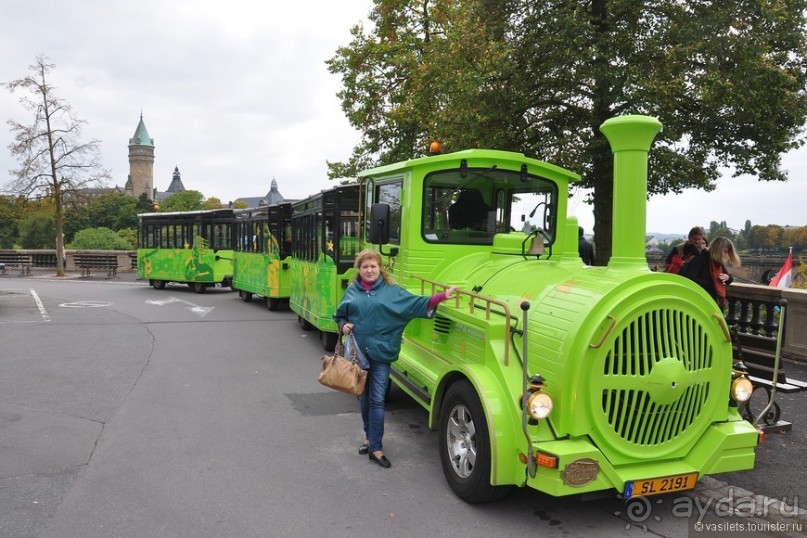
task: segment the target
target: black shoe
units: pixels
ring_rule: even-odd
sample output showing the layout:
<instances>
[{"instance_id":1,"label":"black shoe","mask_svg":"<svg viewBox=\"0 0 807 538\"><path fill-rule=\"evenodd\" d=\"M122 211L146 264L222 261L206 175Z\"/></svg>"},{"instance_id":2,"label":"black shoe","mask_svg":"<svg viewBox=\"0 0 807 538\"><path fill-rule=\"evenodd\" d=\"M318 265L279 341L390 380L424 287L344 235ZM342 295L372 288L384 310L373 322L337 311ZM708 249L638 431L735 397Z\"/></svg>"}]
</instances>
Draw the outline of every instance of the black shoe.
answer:
<instances>
[{"instance_id":1,"label":"black shoe","mask_svg":"<svg viewBox=\"0 0 807 538\"><path fill-rule=\"evenodd\" d=\"M367 443L360 445L358 449L358 454L361 455L365 455L369 453L369 447Z\"/></svg>"},{"instance_id":2,"label":"black shoe","mask_svg":"<svg viewBox=\"0 0 807 538\"><path fill-rule=\"evenodd\" d=\"M391 468L391 462L383 454L379 459L372 453L368 453L369 460L375 462L380 466L384 468Z\"/></svg>"}]
</instances>

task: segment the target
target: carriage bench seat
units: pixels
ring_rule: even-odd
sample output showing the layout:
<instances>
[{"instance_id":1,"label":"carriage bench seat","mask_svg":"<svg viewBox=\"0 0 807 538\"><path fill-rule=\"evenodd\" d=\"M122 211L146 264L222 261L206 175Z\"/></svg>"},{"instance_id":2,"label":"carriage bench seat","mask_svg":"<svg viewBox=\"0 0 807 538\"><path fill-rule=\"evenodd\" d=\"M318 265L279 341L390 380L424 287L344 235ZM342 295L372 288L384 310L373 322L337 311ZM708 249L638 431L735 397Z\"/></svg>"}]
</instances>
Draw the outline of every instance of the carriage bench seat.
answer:
<instances>
[{"instance_id":1,"label":"carriage bench seat","mask_svg":"<svg viewBox=\"0 0 807 538\"><path fill-rule=\"evenodd\" d=\"M117 254L83 253L74 253L73 258L76 268L81 269L81 277L89 277L93 270L107 271L107 278L113 278L117 276L117 269L119 268Z\"/></svg>"},{"instance_id":2,"label":"carriage bench seat","mask_svg":"<svg viewBox=\"0 0 807 538\"><path fill-rule=\"evenodd\" d=\"M12 252L2 252L0 255L0 271L2 274L6 274L7 269L13 267L19 269L21 275L31 274L32 259L31 255Z\"/></svg>"}]
</instances>

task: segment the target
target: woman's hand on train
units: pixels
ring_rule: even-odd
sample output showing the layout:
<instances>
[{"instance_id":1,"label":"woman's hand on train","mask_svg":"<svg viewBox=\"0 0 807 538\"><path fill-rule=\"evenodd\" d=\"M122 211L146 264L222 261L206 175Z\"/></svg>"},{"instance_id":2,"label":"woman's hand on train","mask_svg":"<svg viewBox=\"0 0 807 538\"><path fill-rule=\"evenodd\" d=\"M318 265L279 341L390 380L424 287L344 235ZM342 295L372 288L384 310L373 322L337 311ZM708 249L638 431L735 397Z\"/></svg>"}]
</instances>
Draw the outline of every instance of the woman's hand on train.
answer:
<instances>
[{"instance_id":1,"label":"woman's hand on train","mask_svg":"<svg viewBox=\"0 0 807 538\"><path fill-rule=\"evenodd\" d=\"M354 324L349 322L348 322L342 325L342 333L345 334L350 334L354 328Z\"/></svg>"},{"instance_id":2,"label":"woman's hand on train","mask_svg":"<svg viewBox=\"0 0 807 538\"><path fill-rule=\"evenodd\" d=\"M445 292L446 294L446 299L451 299L455 297L456 295L456 291L458 290L458 286L454 285L452 285L447 288Z\"/></svg>"}]
</instances>

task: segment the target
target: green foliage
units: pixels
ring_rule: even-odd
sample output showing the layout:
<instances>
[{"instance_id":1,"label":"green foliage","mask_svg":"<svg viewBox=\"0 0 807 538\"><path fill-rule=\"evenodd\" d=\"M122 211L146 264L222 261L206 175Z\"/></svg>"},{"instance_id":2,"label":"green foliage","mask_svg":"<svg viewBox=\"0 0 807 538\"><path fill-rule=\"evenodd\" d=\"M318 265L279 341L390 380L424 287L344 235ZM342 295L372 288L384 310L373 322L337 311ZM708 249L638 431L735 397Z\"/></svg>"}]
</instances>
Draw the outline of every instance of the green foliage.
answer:
<instances>
[{"instance_id":1,"label":"green foliage","mask_svg":"<svg viewBox=\"0 0 807 538\"><path fill-rule=\"evenodd\" d=\"M103 194L93 197L89 204L89 221L91 227L106 227L115 230L126 228L137 228L138 200L133 196L118 192Z\"/></svg>"},{"instance_id":2,"label":"green foliage","mask_svg":"<svg viewBox=\"0 0 807 538\"><path fill-rule=\"evenodd\" d=\"M168 197L160 203L160 211L166 212L171 211L186 211L199 210L203 209L203 203L204 197L200 192L193 190L187 190L172 195Z\"/></svg>"},{"instance_id":3,"label":"green foliage","mask_svg":"<svg viewBox=\"0 0 807 538\"><path fill-rule=\"evenodd\" d=\"M147 193L142 193L138 198L136 204L137 213L141 213L150 212L154 211L154 206L152 202Z\"/></svg>"},{"instance_id":4,"label":"green foliage","mask_svg":"<svg viewBox=\"0 0 807 538\"><path fill-rule=\"evenodd\" d=\"M799 258L799 263L796 274L792 282L792 288L807 289L807 259L803 258Z\"/></svg>"},{"instance_id":5,"label":"green foliage","mask_svg":"<svg viewBox=\"0 0 807 538\"><path fill-rule=\"evenodd\" d=\"M21 247L27 249L55 249L56 231L55 220L50 214L37 213L29 216L19 222L19 233L18 242Z\"/></svg>"},{"instance_id":6,"label":"green foliage","mask_svg":"<svg viewBox=\"0 0 807 538\"><path fill-rule=\"evenodd\" d=\"M224 207L224 206L220 199L216 197L211 197L207 199L202 203L203 209L219 209Z\"/></svg>"},{"instance_id":7,"label":"green foliage","mask_svg":"<svg viewBox=\"0 0 807 538\"><path fill-rule=\"evenodd\" d=\"M482 146L525 152L582 173L582 187L592 188L599 263L611 256L612 156L597 126L612 116L631 113L655 115L665 125L650 156L649 194L676 192L692 187L711 190L722 169L731 168L737 174L754 174L761 180L784 180L780 154L803 144L801 128L807 117L807 80L805 24L806 0L783 2L640 0L500 0L373 0L370 30L358 25L352 29L352 41L327 62L331 72L341 77L340 99L347 118L363 135L347 163L328 163L330 178L353 177L358 170L422 154L429 139L440 138L448 151Z\"/></svg>"},{"instance_id":8,"label":"green foliage","mask_svg":"<svg viewBox=\"0 0 807 538\"><path fill-rule=\"evenodd\" d=\"M136 228L125 228L116 231L117 235L125 241L126 241L129 246L128 249L136 249L138 242L138 233Z\"/></svg>"},{"instance_id":9,"label":"green foliage","mask_svg":"<svg viewBox=\"0 0 807 538\"><path fill-rule=\"evenodd\" d=\"M21 212L17 203L18 199L10 196L4 196L0 195L0 248L12 248L16 242L18 235L18 230L17 221Z\"/></svg>"},{"instance_id":10,"label":"green foliage","mask_svg":"<svg viewBox=\"0 0 807 538\"><path fill-rule=\"evenodd\" d=\"M76 250L130 250L133 248L130 242L123 238L114 231L108 228L102 227L88 228L76 233L68 248Z\"/></svg>"}]
</instances>

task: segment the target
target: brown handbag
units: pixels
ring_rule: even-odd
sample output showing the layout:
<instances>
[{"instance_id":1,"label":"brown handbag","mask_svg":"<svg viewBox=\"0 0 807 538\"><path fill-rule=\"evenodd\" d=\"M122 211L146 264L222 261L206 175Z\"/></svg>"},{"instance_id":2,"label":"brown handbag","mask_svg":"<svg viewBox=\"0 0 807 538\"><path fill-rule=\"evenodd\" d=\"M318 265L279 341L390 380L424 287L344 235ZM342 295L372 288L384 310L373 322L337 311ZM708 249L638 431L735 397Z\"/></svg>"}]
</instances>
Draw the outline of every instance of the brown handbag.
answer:
<instances>
[{"instance_id":1,"label":"brown handbag","mask_svg":"<svg viewBox=\"0 0 807 538\"><path fill-rule=\"evenodd\" d=\"M360 368L355 350L357 347L354 339L352 343L353 354L350 358L344 357L344 347L340 337L335 348L334 355L322 355L322 370L319 375L319 382L323 385L348 394L358 396L364 392L367 375L367 371ZM351 332L347 338L354 338Z\"/></svg>"}]
</instances>

